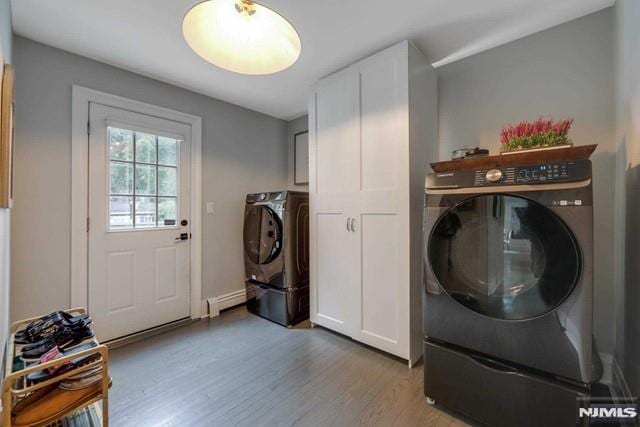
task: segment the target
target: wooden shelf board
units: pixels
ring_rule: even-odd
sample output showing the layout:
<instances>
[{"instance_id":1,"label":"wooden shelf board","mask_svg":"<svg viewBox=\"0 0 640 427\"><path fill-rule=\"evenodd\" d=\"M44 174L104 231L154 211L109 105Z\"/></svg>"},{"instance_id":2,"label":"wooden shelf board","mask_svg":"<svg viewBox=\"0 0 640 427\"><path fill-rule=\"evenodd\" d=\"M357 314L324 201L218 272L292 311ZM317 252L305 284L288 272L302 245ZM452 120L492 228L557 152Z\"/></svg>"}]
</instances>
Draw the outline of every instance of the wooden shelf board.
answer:
<instances>
[{"instance_id":1,"label":"wooden shelf board","mask_svg":"<svg viewBox=\"0 0 640 427\"><path fill-rule=\"evenodd\" d=\"M463 159L429 163L433 171L438 173L443 172L474 169L491 168L497 168L506 166L523 165L542 163L547 163L582 160L589 159L591 155L597 147L597 143L592 145L581 145L560 149L555 149L525 152L505 155L480 156Z\"/></svg>"}]
</instances>

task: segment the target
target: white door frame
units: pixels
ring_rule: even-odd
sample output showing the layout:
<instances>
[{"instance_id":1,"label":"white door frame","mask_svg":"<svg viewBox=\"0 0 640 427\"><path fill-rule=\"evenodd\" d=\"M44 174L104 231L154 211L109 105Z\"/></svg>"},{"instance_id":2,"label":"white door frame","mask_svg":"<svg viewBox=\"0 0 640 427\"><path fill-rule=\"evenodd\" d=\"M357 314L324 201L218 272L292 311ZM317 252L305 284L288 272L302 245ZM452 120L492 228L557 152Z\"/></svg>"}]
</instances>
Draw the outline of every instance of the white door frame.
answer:
<instances>
[{"instance_id":1,"label":"white door frame","mask_svg":"<svg viewBox=\"0 0 640 427\"><path fill-rule=\"evenodd\" d=\"M91 102L182 123L191 126L191 228L192 238L190 242L191 248L190 313L191 319L199 319L201 315L201 283L202 249L201 228L202 194L201 190L202 146L202 119L199 117L79 86L73 84L72 97L71 206L71 307L88 307L88 205L89 103Z\"/></svg>"}]
</instances>

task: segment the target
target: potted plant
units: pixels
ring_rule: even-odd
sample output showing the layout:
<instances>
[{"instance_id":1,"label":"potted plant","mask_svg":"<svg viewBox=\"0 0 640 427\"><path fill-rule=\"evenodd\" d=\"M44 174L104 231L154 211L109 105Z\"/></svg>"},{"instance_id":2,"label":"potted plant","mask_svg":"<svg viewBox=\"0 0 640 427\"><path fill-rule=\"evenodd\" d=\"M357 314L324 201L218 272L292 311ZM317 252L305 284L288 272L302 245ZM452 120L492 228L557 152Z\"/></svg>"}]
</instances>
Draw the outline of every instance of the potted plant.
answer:
<instances>
[{"instance_id":1,"label":"potted plant","mask_svg":"<svg viewBox=\"0 0 640 427\"><path fill-rule=\"evenodd\" d=\"M501 144L501 152L505 153L517 151L536 149L555 148L559 148L563 146L573 146L572 141L568 138L568 134L574 119L568 119L555 122L553 119L546 119L542 117L534 121L530 122L523 121L517 124L504 127L500 132Z\"/></svg>"}]
</instances>

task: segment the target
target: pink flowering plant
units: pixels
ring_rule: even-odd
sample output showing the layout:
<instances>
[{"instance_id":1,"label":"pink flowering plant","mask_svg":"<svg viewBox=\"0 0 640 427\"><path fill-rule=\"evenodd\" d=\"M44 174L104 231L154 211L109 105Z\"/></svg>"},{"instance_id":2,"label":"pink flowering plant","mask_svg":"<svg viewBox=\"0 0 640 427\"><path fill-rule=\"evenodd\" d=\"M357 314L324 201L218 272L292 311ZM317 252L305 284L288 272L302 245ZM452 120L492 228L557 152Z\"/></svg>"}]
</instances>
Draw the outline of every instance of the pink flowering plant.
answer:
<instances>
[{"instance_id":1,"label":"pink flowering plant","mask_svg":"<svg viewBox=\"0 0 640 427\"><path fill-rule=\"evenodd\" d=\"M517 124L504 127L500 132L500 136L502 145L502 151L510 151L522 149L526 149L547 147L570 144L571 140L568 137L568 133L574 120L570 119L555 122L551 119L540 118L531 122L524 121Z\"/></svg>"}]
</instances>

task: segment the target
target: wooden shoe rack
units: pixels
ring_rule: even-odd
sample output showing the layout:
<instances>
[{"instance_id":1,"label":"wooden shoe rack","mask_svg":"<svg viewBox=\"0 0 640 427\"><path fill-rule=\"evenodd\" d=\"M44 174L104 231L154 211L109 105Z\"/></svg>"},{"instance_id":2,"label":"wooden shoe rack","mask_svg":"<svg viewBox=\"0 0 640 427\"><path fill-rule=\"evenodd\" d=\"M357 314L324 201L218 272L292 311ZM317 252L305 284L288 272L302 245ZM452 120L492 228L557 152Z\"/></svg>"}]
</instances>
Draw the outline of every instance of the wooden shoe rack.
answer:
<instances>
[{"instance_id":1,"label":"wooden shoe rack","mask_svg":"<svg viewBox=\"0 0 640 427\"><path fill-rule=\"evenodd\" d=\"M101 401L102 413L102 426L108 426L108 395L110 383L110 378L108 372L108 350L105 345L101 345L95 341L98 346L44 363L16 367L16 356L20 351L20 345L15 345L15 334L38 317L14 322L10 328L10 333L5 362L2 395L2 427L38 427L47 426L80 409ZM30 399L35 401L41 394L43 398L52 390L57 394L72 393L77 395L60 396L62 405L49 405L36 420L24 422L18 420L15 413L16 405L25 405ZM99 358L88 363L55 376L47 380L32 384L27 379L28 374L44 370L87 355L100 354ZM81 390L65 391L57 386L61 381L88 371L101 366L101 382ZM85 314L86 310L82 308L73 308L65 312L75 315Z\"/></svg>"}]
</instances>

